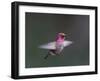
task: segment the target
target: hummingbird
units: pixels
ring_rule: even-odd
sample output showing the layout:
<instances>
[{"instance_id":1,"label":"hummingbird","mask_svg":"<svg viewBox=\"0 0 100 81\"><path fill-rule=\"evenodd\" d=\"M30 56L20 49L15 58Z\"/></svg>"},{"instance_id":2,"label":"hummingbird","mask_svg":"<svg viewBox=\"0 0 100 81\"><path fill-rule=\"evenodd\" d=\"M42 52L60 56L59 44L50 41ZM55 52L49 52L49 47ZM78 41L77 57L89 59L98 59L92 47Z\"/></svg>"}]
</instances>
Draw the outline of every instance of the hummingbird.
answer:
<instances>
[{"instance_id":1,"label":"hummingbird","mask_svg":"<svg viewBox=\"0 0 100 81\"><path fill-rule=\"evenodd\" d=\"M64 48L65 47L70 46L68 45L72 44L72 41L65 40L66 34L62 33L58 33L54 42L47 43L39 46L39 48L46 49L48 50L48 54L43 58L46 59L47 59L49 55L53 55L51 56L57 55L61 55L61 53Z\"/></svg>"}]
</instances>

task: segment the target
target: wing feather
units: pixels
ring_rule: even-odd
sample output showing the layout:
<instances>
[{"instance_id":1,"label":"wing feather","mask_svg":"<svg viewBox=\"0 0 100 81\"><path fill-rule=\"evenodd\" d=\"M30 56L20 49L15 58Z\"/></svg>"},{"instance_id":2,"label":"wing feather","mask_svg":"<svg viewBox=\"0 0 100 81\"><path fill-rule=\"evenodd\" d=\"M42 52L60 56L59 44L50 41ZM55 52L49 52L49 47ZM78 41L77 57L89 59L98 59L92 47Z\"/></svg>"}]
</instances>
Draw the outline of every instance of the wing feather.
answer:
<instances>
[{"instance_id":1,"label":"wing feather","mask_svg":"<svg viewBox=\"0 0 100 81\"><path fill-rule=\"evenodd\" d=\"M56 42L49 42L51 43L44 44L39 46L39 48L45 49L49 49L52 50L56 49ZM65 46L63 47L66 47L73 43L74 42L65 40L63 45Z\"/></svg>"},{"instance_id":2,"label":"wing feather","mask_svg":"<svg viewBox=\"0 0 100 81\"><path fill-rule=\"evenodd\" d=\"M65 40L64 43L64 47L68 46L73 43L71 42L73 41L69 41Z\"/></svg>"},{"instance_id":3,"label":"wing feather","mask_svg":"<svg viewBox=\"0 0 100 81\"><path fill-rule=\"evenodd\" d=\"M56 45L55 47L56 42L52 42L39 46L39 48L46 49L56 49Z\"/></svg>"}]
</instances>

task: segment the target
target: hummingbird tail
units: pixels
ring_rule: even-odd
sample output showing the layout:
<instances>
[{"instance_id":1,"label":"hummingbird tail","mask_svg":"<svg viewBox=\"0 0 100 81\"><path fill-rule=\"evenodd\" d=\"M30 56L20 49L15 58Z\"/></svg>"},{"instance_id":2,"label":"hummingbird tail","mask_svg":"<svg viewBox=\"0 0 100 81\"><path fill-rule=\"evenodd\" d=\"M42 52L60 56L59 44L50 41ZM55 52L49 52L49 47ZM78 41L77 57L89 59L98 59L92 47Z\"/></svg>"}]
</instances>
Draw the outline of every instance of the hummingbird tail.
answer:
<instances>
[{"instance_id":1,"label":"hummingbird tail","mask_svg":"<svg viewBox=\"0 0 100 81\"><path fill-rule=\"evenodd\" d=\"M48 53L44 58L45 59L47 59L49 55Z\"/></svg>"}]
</instances>

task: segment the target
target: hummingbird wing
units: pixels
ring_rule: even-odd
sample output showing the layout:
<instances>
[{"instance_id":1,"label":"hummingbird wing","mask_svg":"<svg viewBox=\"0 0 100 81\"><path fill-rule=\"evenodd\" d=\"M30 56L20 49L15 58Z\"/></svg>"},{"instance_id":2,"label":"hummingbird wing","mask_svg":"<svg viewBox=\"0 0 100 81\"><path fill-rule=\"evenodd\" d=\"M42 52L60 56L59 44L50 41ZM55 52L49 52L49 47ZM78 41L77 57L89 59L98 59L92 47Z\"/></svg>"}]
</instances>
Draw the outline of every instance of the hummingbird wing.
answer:
<instances>
[{"instance_id":1,"label":"hummingbird wing","mask_svg":"<svg viewBox=\"0 0 100 81\"><path fill-rule=\"evenodd\" d=\"M51 42L40 46L38 47L44 49L48 49L52 50L56 49L56 42Z\"/></svg>"},{"instance_id":2,"label":"hummingbird wing","mask_svg":"<svg viewBox=\"0 0 100 81\"><path fill-rule=\"evenodd\" d=\"M73 41L69 41L65 40L64 43L64 47L68 46L73 43L71 42Z\"/></svg>"}]
</instances>

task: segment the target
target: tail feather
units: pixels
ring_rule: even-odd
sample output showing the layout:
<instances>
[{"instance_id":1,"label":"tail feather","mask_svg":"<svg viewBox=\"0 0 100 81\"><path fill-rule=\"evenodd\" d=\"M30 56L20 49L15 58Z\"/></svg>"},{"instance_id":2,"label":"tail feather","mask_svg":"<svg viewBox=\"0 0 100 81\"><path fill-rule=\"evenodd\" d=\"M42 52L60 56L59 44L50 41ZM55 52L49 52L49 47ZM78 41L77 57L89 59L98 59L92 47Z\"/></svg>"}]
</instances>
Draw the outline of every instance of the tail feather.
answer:
<instances>
[{"instance_id":1,"label":"tail feather","mask_svg":"<svg viewBox=\"0 0 100 81\"><path fill-rule=\"evenodd\" d=\"M48 58L50 54L48 54L43 58L46 59Z\"/></svg>"},{"instance_id":2,"label":"tail feather","mask_svg":"<svg viewBox=\"0 0 100 81\"><path fill-rule=\"evenodd\" d=\"M50 56L48 55L54 55L52 56L56 55L56 52L55 54L56 50L50 50L46 56L43 58L46 59Z\"/></svg>"}]
</instances>

